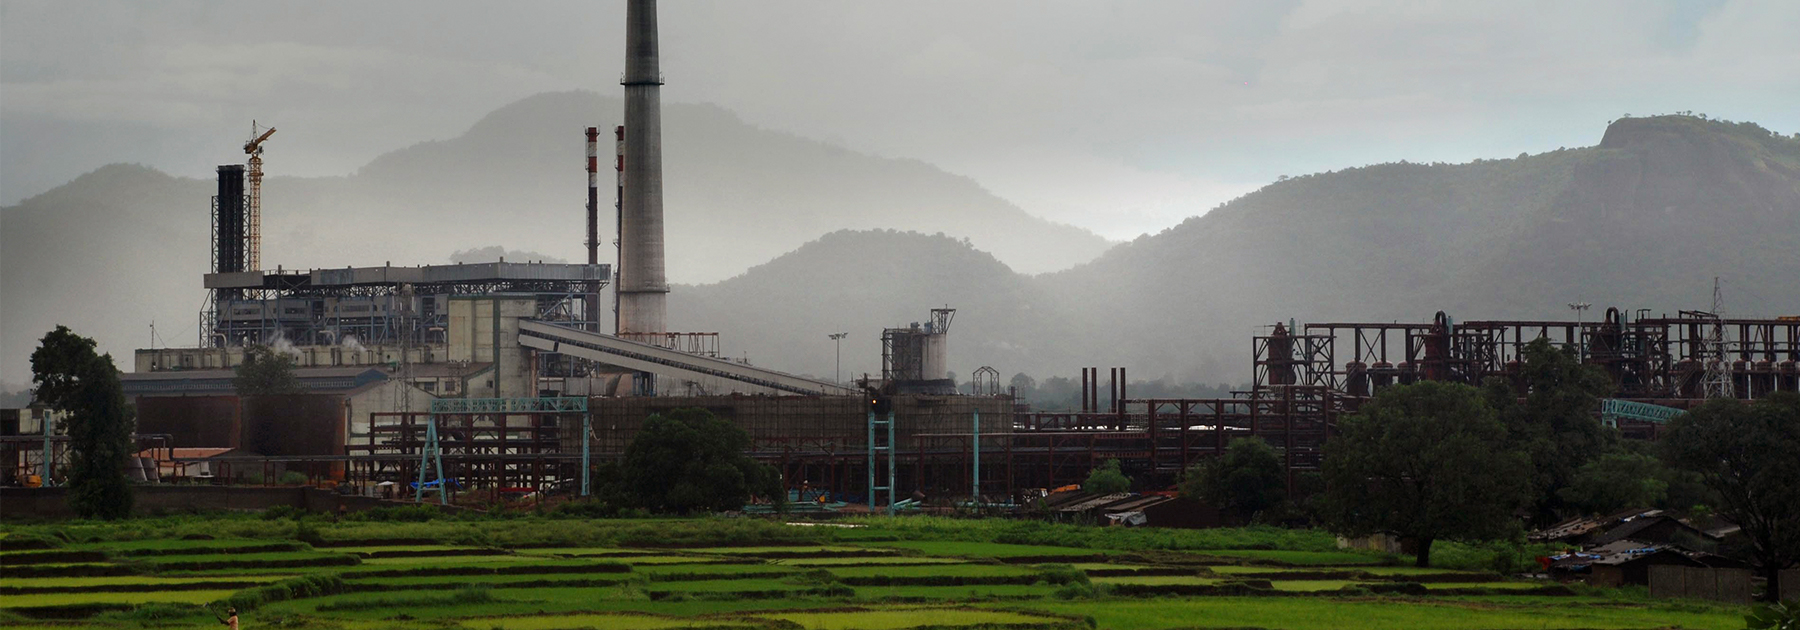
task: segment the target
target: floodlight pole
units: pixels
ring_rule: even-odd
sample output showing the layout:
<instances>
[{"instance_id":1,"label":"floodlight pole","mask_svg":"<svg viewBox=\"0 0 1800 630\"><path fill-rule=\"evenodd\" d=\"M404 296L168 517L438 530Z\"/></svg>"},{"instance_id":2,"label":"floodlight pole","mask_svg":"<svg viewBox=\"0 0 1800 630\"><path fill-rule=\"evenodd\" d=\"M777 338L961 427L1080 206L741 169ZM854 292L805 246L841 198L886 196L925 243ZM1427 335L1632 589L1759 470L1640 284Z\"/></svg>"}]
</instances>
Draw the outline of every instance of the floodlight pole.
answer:
<instances>
[{"instance_id":1,"label":"floodlight pole","mask_svg":"<svg viewBox=\"0 0 1800 630\"><path fill-rule=\"evenodd\" d=\"M838 333L831 333L828 337L836 342L836 366L834 370L834 382L841 383L841 342L843 338L847 336L848 332L842 332Z\"/></svg>"},{"instance_id":2,"label":"floodlight pole","mask_svg":"<svg viewBox=\"0 0 1800 630\"><path fill-rule=\"evenodd\" d=\"M1583 312L1592 306L1590 303L1583 302L1567 303L1568 307L1577 313L1578 323L1575 337L1575 341L1580 359L1585 361L1585 342Z\"/></svg>"}]
</instances>

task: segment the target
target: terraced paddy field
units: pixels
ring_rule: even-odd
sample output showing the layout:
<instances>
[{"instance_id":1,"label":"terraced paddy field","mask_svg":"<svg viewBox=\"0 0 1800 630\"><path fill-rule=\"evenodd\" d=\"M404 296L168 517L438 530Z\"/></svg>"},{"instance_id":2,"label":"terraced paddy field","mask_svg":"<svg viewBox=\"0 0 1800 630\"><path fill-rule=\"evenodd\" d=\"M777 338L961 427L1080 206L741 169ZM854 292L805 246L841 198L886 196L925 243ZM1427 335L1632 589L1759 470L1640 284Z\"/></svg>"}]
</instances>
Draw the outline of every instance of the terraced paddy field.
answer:
<instances>
[{"instance_id":1,"label":"terraced paddy field","mask_svg":"<svg viewBox=\"0 0 1800 630\"><path fill-rule=\"evenodd\" d=\"M389 522L270 519L224 516L0 527L0 629L217 628L211 610L238 607L246 628L552 630L650 628L905 630L913 628L1006 628L1018 630L1225 628L1311 629L1316 628L1742 628L1743 607L1650 600L1640 592L1566 587L1470 569L1405 566L1409 559L1331 548L1328 534L1298 530L1143 531L1006 521L971 521L926 517L856 519L853 528L801 527L757 519L628 520L606 521L528 517Z\"/></svg>"}]
</instances>

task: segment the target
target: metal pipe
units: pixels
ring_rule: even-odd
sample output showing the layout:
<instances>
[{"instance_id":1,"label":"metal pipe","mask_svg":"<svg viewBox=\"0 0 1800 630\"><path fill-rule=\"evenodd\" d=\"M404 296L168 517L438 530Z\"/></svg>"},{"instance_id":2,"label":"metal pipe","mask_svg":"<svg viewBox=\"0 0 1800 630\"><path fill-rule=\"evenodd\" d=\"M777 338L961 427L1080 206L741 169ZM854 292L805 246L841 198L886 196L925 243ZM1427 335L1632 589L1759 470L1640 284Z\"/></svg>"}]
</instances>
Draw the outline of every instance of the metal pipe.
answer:
<instances>
[{"instance_id":1,"label":"metal pipe","mask_svg":"<svg viewBox=\"0 0 1800 630\"><path fill-rule=\"evenodd\" d=\"M599 131L597 127L587 127L585 131L586 141L586 166L588 178L587 221L586 243L589 265L598 265L598 239L597 146ZM600 283L596 281L589 285L584 307L584 317L592 319L587 329L593 332L600 332L599 297Z\"/></svg>"},{"instance_id":2,"label":"metal pipe","mask_svg":"<svg viewBox=\"0 0 1800 630\"><path fill-rule=\"evenodd\" d=\"M973 414L973 439L972 456L973 462L972 485L972 499L978 508L981 502L980 493L980 452L981 448L980 419L979 409L974 409Z\"/></svg>"}]
</instances>

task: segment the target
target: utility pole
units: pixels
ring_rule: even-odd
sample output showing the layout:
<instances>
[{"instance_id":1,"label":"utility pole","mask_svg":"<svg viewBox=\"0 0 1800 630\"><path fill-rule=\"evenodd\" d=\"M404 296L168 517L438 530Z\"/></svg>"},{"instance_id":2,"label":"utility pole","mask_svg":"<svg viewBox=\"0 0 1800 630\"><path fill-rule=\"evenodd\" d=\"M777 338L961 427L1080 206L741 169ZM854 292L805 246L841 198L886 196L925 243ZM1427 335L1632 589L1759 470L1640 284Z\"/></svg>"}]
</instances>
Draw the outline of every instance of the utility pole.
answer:
<instances>
[{"instance_id":1,"label":"utility pole","mask_svg":"<svg viewBox=\"0 0 1800 630\"><path fill-rule=\"evenodd\" d=\"M1585 334L1583 318L1583 311L1593 306L1589 303L1583 302L1577 302L1566 305L1577 313L1578 323L1574 340L1577 346L1578 355L1585 362Z\"/></svg>"},{"instance_id":2,"label":"utility pole","mask_svg":"<svg viewBox=\"0 0 1800 630\"><path fill-rule=\"evenodd\" d=\"M841 342L843 338L847 336L848 332L842 332L838 333L832 333L828 335L836 344L836 367L834 370L834 382L841 383Z\"/></svg>"}]
</instances>

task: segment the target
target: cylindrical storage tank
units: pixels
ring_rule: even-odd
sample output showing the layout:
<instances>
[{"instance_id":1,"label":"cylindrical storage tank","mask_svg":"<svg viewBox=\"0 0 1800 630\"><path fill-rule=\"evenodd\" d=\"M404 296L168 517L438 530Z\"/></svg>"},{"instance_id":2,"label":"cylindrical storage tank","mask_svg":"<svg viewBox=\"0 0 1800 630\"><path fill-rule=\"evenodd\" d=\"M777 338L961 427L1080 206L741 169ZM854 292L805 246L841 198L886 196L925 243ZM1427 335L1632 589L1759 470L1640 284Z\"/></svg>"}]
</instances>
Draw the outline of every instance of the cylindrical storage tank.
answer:
<instances>
[{"instance_id":1,"label":"cylindrical storage tank","mask_svg":"<svg viewBox=\"0 0 1800 630\"><path fill-rule=\"evenodd\" d=\"M1751 394L1751 380L1750 375L1751 363L1741 359L1731 363L1731 376L1734 395L1739 398L1748 398Z\"/></svg>"},{"instance_id":2,"label":"cylindrical storage tank","mask_svg":"<svg viewBox=\"0 0 1800 630\"><path fill-rule=\"evenodd\" d=\"M1361 362L1351 362L1345 365L1345 391L1352 396L1368 396L1370 392L1370 385L1367 365Z\"/></svg>"},{"instance_id":3,"label":"cylindrical storage tank","mask_svg":"<svg viewBox=\"0 0 1800 630\"><path fill-rule=\"evenodd\" d=\"M1378 361L1371 365L1369 372L1372 392L1378 391L1394 384L1397 376L1397 371L1393 365L1384 361Z\"/></svg>"},{"instance_id":4,"label":"cylindrical storage tank","mask_svg":"<svg viewBox=\"0 0 1800 630\"><path fill-rule=\"evenodd\" d=\"M1404 385L1411 384L1417 381L1418 377L1417 369L1412 362L1401 362L1398 366L1398 382Z\"/></svg>"},{"instance_id":5,"label":"cylindrical storage tank","mask_svg":"<svg viewBox=\"0 0 1800 630\"><path fill-rule=\"evenodd\" d=\"M924 350L921 358L922 380L939 380L948 378L948 346L946 333L924 334Z\"/></svg>"},{"instance_id":6,"label":"cylindrical storage tank","mask_svg":"<svg viewBox=\"0 0 1800 630\"><path fill-rule=\"evenodd\" d=\"M1790 360L1781 362L1778 367L1778 389L1782 391L1800 392L1800 362Z\"/></svg>"},{"instance_id":7,"label":"cylindrical storage tank","mask_svg":"<svg viewBox=\"0 0 1800 630\"><path fill-rule=\"evenodd\" d=\"M1752 396L1759 399L1765 397L1775 389L1777 373L1775 363L1768 360L1756 361L1751 368L1750 376Z\"/></svg>"}]
</instances>

